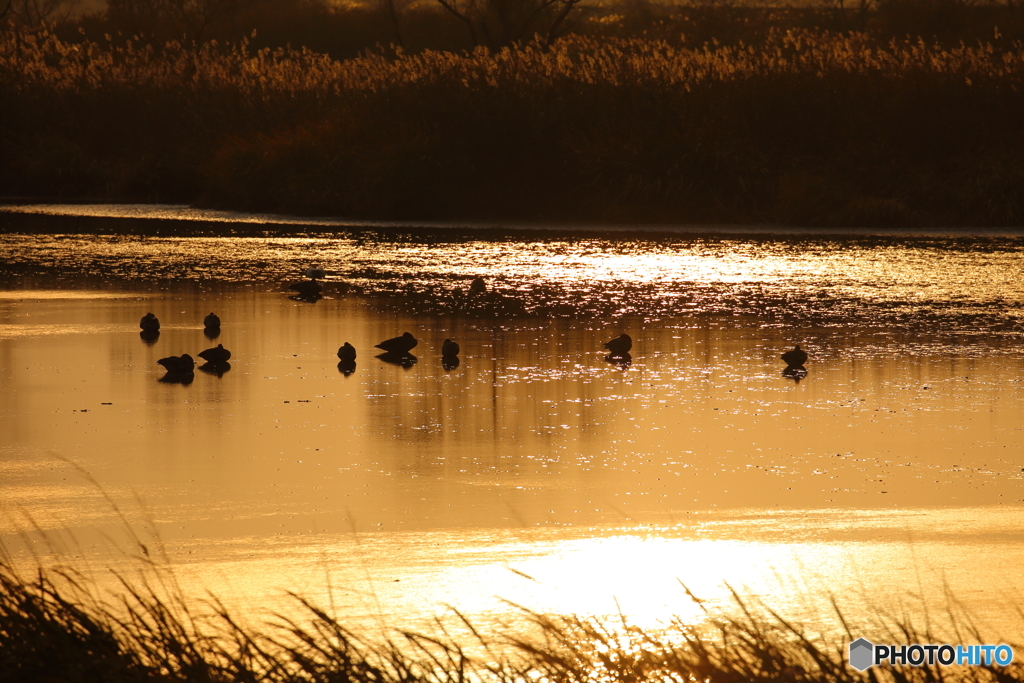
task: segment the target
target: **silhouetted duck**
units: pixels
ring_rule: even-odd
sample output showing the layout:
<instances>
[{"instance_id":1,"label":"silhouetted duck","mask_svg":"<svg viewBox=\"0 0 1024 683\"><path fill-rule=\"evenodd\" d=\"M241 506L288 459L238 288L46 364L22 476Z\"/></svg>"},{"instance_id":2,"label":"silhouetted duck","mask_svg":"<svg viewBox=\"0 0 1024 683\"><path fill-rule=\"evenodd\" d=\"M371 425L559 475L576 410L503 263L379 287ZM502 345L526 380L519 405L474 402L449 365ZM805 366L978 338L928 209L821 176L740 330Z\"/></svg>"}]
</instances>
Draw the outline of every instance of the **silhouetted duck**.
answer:
<instances>
[{"instance_id":1,"label":"silhouetted duck","mask_svg":"<svg viewBox=\"0 0 1024 683\"><path fill-rule=\"evenodd\" d=\"M406 332L401 336L385 340L374 346L383 350L387 353L402 354L408 354L413 348L417 346L418 342L411 333Z\"/></svg>"},{"instance_id":2,"label":"silhouetted duck","mask_svg":"<svg viewBox=\"0 0 1024 683\"><path fill-rule=\"evenodd\" d=\"M160 323L156 316L153 313L149 312L141 318L139 325L142 331L149 332L158 332L160 328Z\"/></svg>"},{"instance_id":3,"label":"silhouetted duck","mask_svg":"<svg viewBox=\"0 0 1024 683\"><path fill-rule=\"evenodd\" d=\"M204 350L198 354L199 357L211 363L219 364L220 363L225 363L231 358L231 352L223 347L224 346L218 343L217 347Z\"/></svg>"},{"instance_id":4,"label":"silhouetted duck","mask_svg":"<svg viewBox=\"0 0 1024 683\"><path fill-rule=\"evenodd\" d=\"M444 339L441 350L442 352L442 356L448 358L457 357L460 352L460 345L450 339Z\"/></svg>"},{"instance_id":5,"label":"silhouetted duck","mask_svg":"<svg viewBox=\"0 0 1024 683\"><path fill-rule=\"evenodd\" d=\"M621 334L620 336L605 343L604 348L608 349L611 357L616 357L625 355L631 350L632 344L632 338L626 334Z\"/></svg>"},{"instance_id":6,"label":"silhouetted duck","mask_svg":"<svg viewBox=\"0 0 1024 683\"><path fill-rule=\"evenodd\" d=\"M470 295L481 295L487 292L487 288L486 283L482 277L476 277L471 283L469 290Z\"/></svg>"},{"instance_id":7,"label":"silhouetted duck","mask_svg":"<svg viewBox=\"0 0 1024 683\"><path fill-rule=\"evenodd\" d=\"M306 270L306 276L312 280L323 279L326 277L326 271L318 266L314 266Z\"/></svg>"},{"instance_id":8,"label":"silhouetted duck","mask_svg":"<svg viewBox=\"0 0 1024 683\"><path fill-rule=\"evenodd\" d=\"M338 358L343 362L354 362L356 358L356 349L349 342L345 342L343 346L340 347L337 353Z\"/></svg>"},{"instance_id":9,"label":"silhouetted duck","mask_svg":"<svg viewBox=\"0 0 1024 683\"><path fill-rule=\"evenodd\" d=\"M195 366L194 359L188 354L184 354L180 356L171 356L158 360L157 363L165 368L168 373L192 373Z\"/></svg>"},{"instance_id":10,"label":"silhouetted duck","mask_svg":"<svg viewBox=\"0 0 1024 683\"><path fill-rule=\"evenodd\" d=\"M221 321L219 317L215 313L211 312L203 319L204 328L209 329L219 329L221 325Z\"/></svg>"},{"instance_id":11,"label":"silhouetted duck","mask_svg":"<svg viewBox=\"0 0 1024 683\"><path fill-rule=\"evenodd\" d=\"M808 358L808 354L801 349L799 345L796 345L795 348L782 354L781 358L787 363L787 367L794 368L802 367Z\"/></svg>"}]
</instances>

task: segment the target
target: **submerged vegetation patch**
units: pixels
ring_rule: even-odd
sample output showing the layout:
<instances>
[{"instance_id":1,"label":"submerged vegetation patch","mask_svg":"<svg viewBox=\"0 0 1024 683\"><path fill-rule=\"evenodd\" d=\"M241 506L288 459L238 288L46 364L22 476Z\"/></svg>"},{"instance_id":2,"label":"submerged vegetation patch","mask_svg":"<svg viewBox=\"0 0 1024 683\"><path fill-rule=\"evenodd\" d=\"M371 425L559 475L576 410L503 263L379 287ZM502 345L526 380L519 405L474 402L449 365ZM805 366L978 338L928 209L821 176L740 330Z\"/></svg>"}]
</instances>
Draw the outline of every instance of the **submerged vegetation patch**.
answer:
<instances>
[{"instance_id":1,"label":"submerged vegetation patch","mask_svg":"<svg viewBox=\"0 0 1024 683\"><path fill-rule=\"evenodd\" d=\"M655 38L571 35L555 40L463 51L379 52L341 61L305 48L254 49L244 40L235 44L62 39L52 32L8 26L0 35L0 97L4 102L4 132L0 145L0 182L6 195L188 201L225 208L361 218L432 220L452 219L696 223L773 223L820 226L1004 226L1024 223L1024 44L1004 40L955 44L912 38L881 41L867 33L771 29L756 44L672 41Z\"/></svg>"}]
</instances>

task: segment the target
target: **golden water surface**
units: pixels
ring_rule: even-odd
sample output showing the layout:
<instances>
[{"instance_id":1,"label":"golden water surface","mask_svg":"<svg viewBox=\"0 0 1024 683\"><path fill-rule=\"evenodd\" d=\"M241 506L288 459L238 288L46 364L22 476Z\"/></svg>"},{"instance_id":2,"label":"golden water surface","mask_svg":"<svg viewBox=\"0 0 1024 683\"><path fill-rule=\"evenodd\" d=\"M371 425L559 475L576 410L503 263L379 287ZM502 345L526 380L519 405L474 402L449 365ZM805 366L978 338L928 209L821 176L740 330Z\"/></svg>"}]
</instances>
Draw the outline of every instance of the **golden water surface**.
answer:
<instances>
[{"instance_id":1,"label":"golden water surface","mask_svg":"<svg viewBox=\"0 0 1024 683\"><path fill-rule=\"evenodd\" d=\"M1015 636L1022 626L1014 610L1024 549L1024 353L1021 346L1020 242L962 243L932 239L868 244L821 240L812 251L771 239L619 243L607 240L453 240L443 248L406 238L315 237L173 238L22 234L0 238L10 270L0 293L0 525L4 547L19 562L70 562L101 578L107 566L130 572L143 552L166 561L189 592L210 590L247 615L290 609L286 590L309 596L355 624L389 627L421 625L450 606L480 622L516 618L512 602L540 611L626 616L644 626L678 617L696 624L707 607L730 609L729 585L809 624L826 623L831 595L854 620L868 621L880 611L938 614L955 598L993 632ZM479 273L534 304L550 293L571 306L499 319L401 306L409 279L454 292ZM297 277L312 262L329 265L327 297L314 304L289 299L281 283L239 276L228 264L255 252L265 271ZM198 372L190 384L161 382L160 357L198 352L219 342L232 351L231 369L220 376ZM373 344L405 331L418 337L417 363L407 368L377 360ZM779 355L798 342L812 354L802 381L783 376ZM624 331L635 339L630 366L607 363L601 344ZM152 310L164 325L156 342L140 340L138 319ZM443 368L438 348L450 336L463 346L458 368ZM359 350L355 372L341 373L335 351L347 340ZM147 267L187 268L190 261L204 277L146 277ZM215 341L204 336L201 319L214 310L224 323ZM112 243L117 256L108 262L129 274L98 276ZM627 296L619 315L594 314ZM722 309L732 300L746 307L736 315ZM680 584L707 602L696 605Z\"/></svg>"}]
</instances>

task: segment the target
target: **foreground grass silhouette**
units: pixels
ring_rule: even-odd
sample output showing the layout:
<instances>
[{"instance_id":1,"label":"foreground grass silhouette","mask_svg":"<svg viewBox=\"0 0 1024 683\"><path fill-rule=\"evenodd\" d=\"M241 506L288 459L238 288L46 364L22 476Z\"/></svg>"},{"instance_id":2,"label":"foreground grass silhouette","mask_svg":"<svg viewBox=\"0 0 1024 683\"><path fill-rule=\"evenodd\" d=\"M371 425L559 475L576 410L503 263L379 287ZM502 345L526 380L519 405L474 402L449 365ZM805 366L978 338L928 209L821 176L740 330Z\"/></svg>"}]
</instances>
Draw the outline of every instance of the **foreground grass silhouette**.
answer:
<instances>
[{"instance_id":1,"label":"foreground grass silhouette","mask_svg":"<svg viewBox=\"0 0 1024 683\"><path fill-rule=\"evenodd\" d=\"M394 641L370 640L350 631L322 609L296 596L309 618L305 623L281 618L259 630L243 626L213 599L206 617L166 584L121 580L121 592L105 600L77 574L69 570L25 576L0 563L0 680L7 682L45 682L226 681L388 683L620 681L713 682L765 681L1024 681L1024 667L921 667L875 668L863 675L845 664L846 643L811 639L801 628L768 611L768 618L756 616L737 595L736 616L713 619L711 628L698 629L678 622L656 633L614 622L528 613L534 625L531 635L510 633L487 637L477 633L473 643L461 643L452 638L398 632ZM887 634L873 634L890 642L917 643L942 642L906 623L895 622ZM953 628L964 643L985 642L966 620Z\"/></svg>"}]
</instances>

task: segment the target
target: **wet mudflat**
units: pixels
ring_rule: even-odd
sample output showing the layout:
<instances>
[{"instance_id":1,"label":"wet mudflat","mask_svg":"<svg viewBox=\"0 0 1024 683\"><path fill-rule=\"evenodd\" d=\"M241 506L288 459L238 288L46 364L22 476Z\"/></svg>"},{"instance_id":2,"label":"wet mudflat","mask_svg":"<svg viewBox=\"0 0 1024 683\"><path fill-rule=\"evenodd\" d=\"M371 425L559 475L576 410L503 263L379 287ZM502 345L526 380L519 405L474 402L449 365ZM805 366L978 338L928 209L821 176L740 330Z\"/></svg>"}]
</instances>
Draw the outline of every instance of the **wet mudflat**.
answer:
<instances>
[{"instance_id":1,"label":"wet mudflat","mask_svg":"<svg viewBox=\"0 0 1024 683\"><path fill-rule=\"evenodd\" d=\"M1012 634L1021 624L1011 608L1024 547L1024 354L1021 343L1020 241L896 239L874 244L822 239L813 250L765 238L679 240L452 240L442 249L412 239L343 237L143 238L26 234L0 237L9 270L0 299L0 458L4 543L21 561L71 559L101 574L104 566L130 567L140 547L123 532L126 520L154 556L163 552L189 591L211 590L246 611L285 609L288 589L333 606L355 623L413 626L452 606L475 619L507 619L516 613L502 598L536 609L585 614L626 614L640 623L704 617L678 584L727 609L729 584L762 597L772 608L811 620L827 613L828 591L864 620L876 609L942 610L947 589L994 630ZM189 384L163 382L158 359L219 344L232 351L229 371L196 374ZM491 316L460 307L461 292L482 272L502 297L523 302L514 316ZM314 304L289 299L283 285L315 262L329 269L324 298ZM405 331L417 336L416 363L406 367L377 360L372 344ZM779 355L798 342L812 355L804 378L785 377ZM630 365L607 362L601 344L625 331L634 339ZM140 340L138 321L149 310L163 323L156 341ZM442 364L440 342L450 336L462 346L458 368ZM346 340L359 350L355 370L342 372L335 353ZM216 339L205 336L201 319L212 310L224 321ZM17 536L35 523L55 548ZM254 279L242 256L253 250L262 274Z\"/></svg>"}]
</instances>

